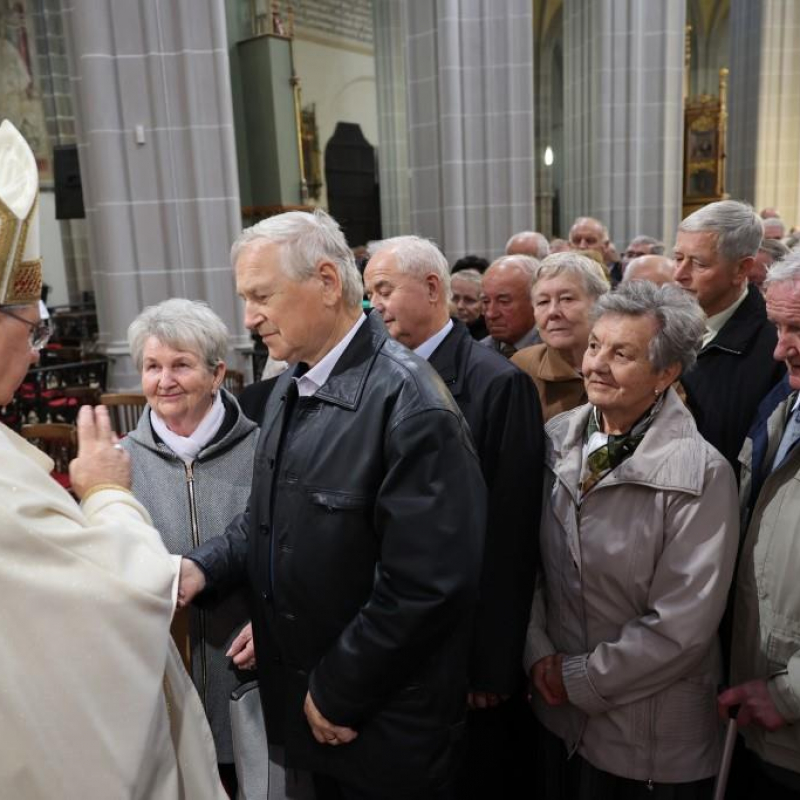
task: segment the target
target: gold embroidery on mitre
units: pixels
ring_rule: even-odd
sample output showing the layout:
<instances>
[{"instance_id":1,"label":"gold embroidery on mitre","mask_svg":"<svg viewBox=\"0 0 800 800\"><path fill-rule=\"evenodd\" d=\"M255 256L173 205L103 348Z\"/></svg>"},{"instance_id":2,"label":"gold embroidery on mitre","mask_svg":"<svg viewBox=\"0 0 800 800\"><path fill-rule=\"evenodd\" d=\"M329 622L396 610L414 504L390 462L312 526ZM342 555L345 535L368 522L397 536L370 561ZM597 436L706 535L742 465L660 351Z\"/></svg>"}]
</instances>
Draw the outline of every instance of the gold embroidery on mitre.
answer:
<instances>
[{"instance_id":1,"label":"gold embroidery on mitre","mask_svg":"<svg viewBox=\"0 0 800 800\"><path fill-rule=\"evenodd\" d=\"M22 221L13 261L13 265L9 265L8 259L3 263L5 267L11 269L11 275L5 298L0 298L0 303L7 304L21 304L39 301L41 295L42 281L41 258L27 261L21 261L25 249L29 225L38 207L38 194L27 217ZM17 218L13 217L15 223Z\"/></svg>"},{"instance_id":2,"label":"gold embroidery on mitre","mask_svg":"<svg viewBox=\"0 0 800 800\"><path fill-rule=\"evenodd\" d=\"M12 277L12 284L8 293L6 304L22 304L36 302L41 298L42 284L42 259L37 259L30 261L24 261L16 268Z\"/></svg>"},{"instance_id":3,"label":"gold embroidery on mitre","mask_svg":"<svg viewBox=\"0 0 800 800\"><path fill-rule=\"evenodd\" d=\"M12 247L20 222L18 218L4 202L0 198L0 286L2 283L2 276L5 268L9 263Z\"/></svg>"}]
</instances>

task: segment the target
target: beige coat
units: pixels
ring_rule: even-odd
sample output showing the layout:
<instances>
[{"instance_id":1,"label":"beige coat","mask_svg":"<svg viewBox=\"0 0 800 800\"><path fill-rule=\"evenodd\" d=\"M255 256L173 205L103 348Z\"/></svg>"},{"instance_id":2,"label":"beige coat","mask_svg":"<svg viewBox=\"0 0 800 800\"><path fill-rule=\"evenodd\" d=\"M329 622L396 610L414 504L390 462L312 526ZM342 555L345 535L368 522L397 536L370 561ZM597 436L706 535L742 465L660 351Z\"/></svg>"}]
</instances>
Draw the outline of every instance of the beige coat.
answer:
<instances>
[{"instance_id":1,"label":"beige coat","mask_svg":"<svg viewBox=\"0 0 800 800\"><path fill-rule=\"evenodd\" d=\"M528 374L529 374L537 388L545 422L558 414L575 408L585 403L587 398L583 379L570 364L565 361L558 351L545 344L538 344L518 351L510 360Z\"/></svg>"},{"instance_id":2,"label":"beige coat","mask_svg":"<svg viewBox=\"0 0 800 800\"><path fill-rule=\"evenodd\" d=\"M525 667L528 671L537 660L551 653L565 653L562 674L570 703L551 708L535 693L535 710L542 723L596 767L625 778L671 783L711 777L718 768L720 729L716 709L717 684L721 677L717 628L725 606L738 544L736 485L731 467L698 433L694 421L672 388L662 408L634 454L586 494L579 505L577 500L584 432L591 406L587 405L557 417L546 426L549 441L541 534L542 572L536 590L527 640Z\"/></svg>"},{"instance_id":3,"label":"beige coat","mask_svg":"<svg viewBox=\"0 0 800 800\"><path fill-rule=\"evenodd\" d=\"M198 699L170 641L169 626L176 596L178 564L167 552L143 507L130 494L117 490L99 490L81 508L49 475L53 462L4 426L0 425L0 584L3 588L0 622L0 797L26 800L77 798L88 800L222 800L225 796L217 777L213 742Z\"/></svg>"},{"instance_id":4,"label":"beige coat","mask_svg":"<svg viewBox=\"0 0 800 800\"><path fill-rule=\"evenodd\" d=\"M767 477L758 496L744 542L738 571L735 604L731 675L732 685L758 678L767 679L767 686L777 709L790 724L772 733L753 725L743 730L747 745L765 761L800 773L800 602L800 446L795 448L781 466ZM771 465L778 449L788 411L796 397L796 393L776 408L767 421L767 445L764 462ZM752 440L748 438L740 455L743 499L748 497L751 479Z\"/></svg>"}]
</instances>

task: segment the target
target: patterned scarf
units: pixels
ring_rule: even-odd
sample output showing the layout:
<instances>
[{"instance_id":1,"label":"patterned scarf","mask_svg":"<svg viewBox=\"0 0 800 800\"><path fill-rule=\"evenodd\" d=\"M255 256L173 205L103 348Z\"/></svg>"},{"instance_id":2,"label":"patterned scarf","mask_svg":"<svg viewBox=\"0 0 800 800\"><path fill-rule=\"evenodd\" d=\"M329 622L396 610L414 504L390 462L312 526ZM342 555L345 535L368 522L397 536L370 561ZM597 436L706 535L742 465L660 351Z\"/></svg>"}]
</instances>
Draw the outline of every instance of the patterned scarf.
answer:
<instances>
[{"instance_id":1,"label":"patterned scarf","mask_svg":"<svg viewBox=\"0 0 800 800\"><path fill-rule=\"evenodd\" d=\"M600 425L600 414L595 406L591 409L585 435L584 454L580 486L581 497L585 494L607 475L634 453L664 402L663 393L645 415L636 422L629 432L618 435L610 435L602 433Z\"/></svg>"}]
</instances>

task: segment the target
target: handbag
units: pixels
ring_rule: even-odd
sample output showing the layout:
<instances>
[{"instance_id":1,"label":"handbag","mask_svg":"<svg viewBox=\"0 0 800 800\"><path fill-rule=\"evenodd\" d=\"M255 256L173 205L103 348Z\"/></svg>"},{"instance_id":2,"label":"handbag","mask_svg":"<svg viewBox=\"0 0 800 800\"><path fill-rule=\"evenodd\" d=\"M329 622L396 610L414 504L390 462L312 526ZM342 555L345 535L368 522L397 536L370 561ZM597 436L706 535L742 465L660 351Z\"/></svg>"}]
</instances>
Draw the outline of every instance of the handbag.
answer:
<instances>
[{"instance_id":1,"label":"handbag","mask_svg":"<svg viewBox=\"0 0 800 800\"><path fill-rule=\"evenodd\" d=\"M259 689L257 681L251 681L238 687L232 692L230 700L230 714L235 768L238 781L237 800L268 800L270 771L267 740Z\"/></svg>"}]
</instances>

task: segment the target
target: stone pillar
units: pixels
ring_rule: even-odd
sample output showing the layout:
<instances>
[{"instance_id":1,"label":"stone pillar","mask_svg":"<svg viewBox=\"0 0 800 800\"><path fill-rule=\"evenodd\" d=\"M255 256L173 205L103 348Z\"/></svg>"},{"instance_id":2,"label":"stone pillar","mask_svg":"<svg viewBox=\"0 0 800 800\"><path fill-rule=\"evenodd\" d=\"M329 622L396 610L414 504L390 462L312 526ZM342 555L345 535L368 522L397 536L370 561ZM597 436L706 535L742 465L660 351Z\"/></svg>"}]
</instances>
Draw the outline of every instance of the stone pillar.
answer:
<instances>
[{"instance_id":1,"label":"stone pillar","mask_svg":"<svg viewBox=\"0 0 800 800\"><path fill-rule=\"evenodd\" d=\"M62 7L69 50L79 153L87 218L90 260L98 307L100 349L115 358L112 383L116 389L140 385L128 353L125 330L143 307L174 296L207 301L229 326L236 346L248 346L228 258L229 246L241 228L224 0L71 0ZM231 367L243 368L243 358L231 357Z\"/></svg>"},{"instance_id":2,"label":"stone pillar","mask_svg":"<svg viewBox=\"0 0 800 800\"><path fill-rule=\"evenodd\" d=\"M776 207L789 226L800 221L800 84L800 50L796 44L800 35L800 7L787 0L731 0L731 69L728 156L728 189L733 197L749 201L758 209L767 206Z\"/></svg>"},{"instance_id":3,"label":"stone pillar","mask_svg":"<svg viewBox=\"0 0 800 800\"><path fill-rule=\"evenodd\" d=\"M385 238L407 234L411 230L410 213L407 116L406 111L406 68L405 59L406 21L404 8L394 0L373 0L373 12L379 140L378 155L382 233Z\"/></svg>"},{"instance_id":4,"label":"stone pillar","mask_svg":"<svg viewBox=\"0 0 800 800\"><path fill-rule=\"evenodd\" d=\"M683 122L683 75L685 2L652 2L648 0L564 0L565 127L563 229L567 232L575 216L592 215L605 223L618 247L623 248L634 235L643 234L673 241L682 208Z\"/></svg>"},{"instance_id":5,"label":"stone pillar","mask_svg":"<svg viewBox=\"0 0 800 800\"><path fill-rule=\"evenodd\" d=\"M513 232L532 227L534 216L533 85L533 36L531 0L509 0L499 3L476 0L410 0L405 4L408 37L406 54L411 212L411 232L432 238L442 247L451 262L470 252L493 259L502 253L506 241Z\"/></svg>"}]
</instances>

